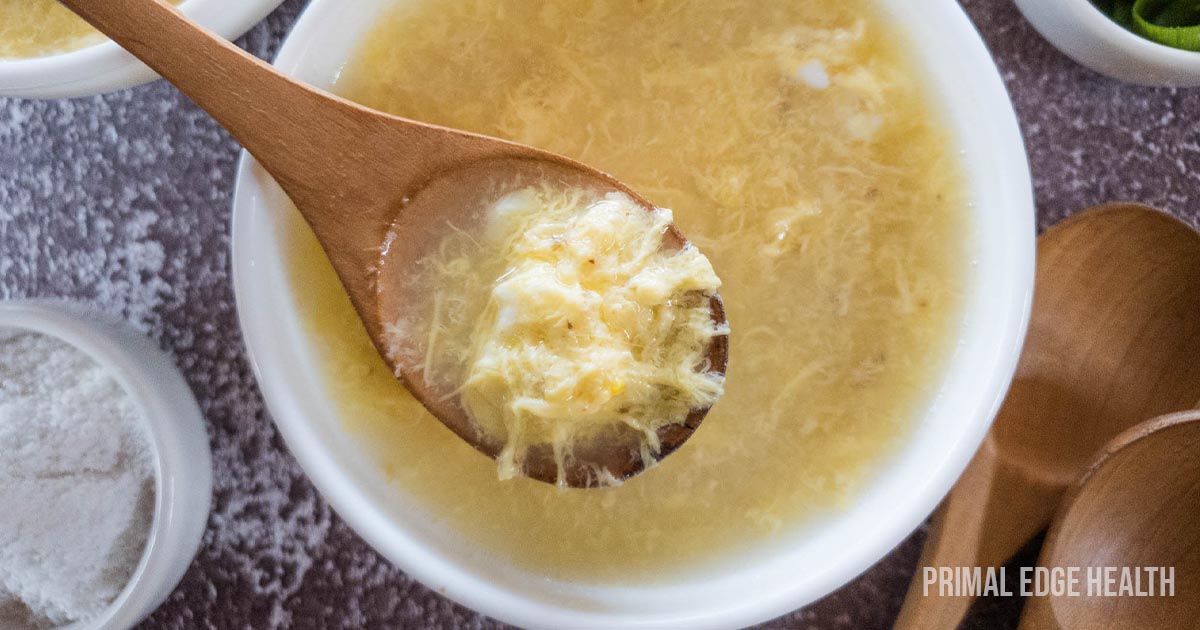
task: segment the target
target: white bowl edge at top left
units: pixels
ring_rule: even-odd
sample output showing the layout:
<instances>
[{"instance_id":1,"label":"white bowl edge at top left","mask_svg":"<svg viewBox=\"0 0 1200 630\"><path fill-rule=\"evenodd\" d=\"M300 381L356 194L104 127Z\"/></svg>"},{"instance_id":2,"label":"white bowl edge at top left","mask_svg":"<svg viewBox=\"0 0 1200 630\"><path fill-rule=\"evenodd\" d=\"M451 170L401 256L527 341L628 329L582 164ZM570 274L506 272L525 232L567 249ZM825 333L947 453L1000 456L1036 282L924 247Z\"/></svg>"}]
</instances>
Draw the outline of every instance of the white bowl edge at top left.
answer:
<instances>
[{"instance_id":1,"label":"white bowl edge at top left","mask_svg":"<svg viewBox=\"0 0 1200 630\"><path fill-rule=\"evenodd\" d=\"M10 60L0 59L0 97L47 99L80 97L106 93L147 83L158 77L153 71L110 40L81 49L44 57ZM283 0L187 0L180 7L187 15L226 38L234 39L241 36L280 5Z\"/></svg>"}]
</instances>

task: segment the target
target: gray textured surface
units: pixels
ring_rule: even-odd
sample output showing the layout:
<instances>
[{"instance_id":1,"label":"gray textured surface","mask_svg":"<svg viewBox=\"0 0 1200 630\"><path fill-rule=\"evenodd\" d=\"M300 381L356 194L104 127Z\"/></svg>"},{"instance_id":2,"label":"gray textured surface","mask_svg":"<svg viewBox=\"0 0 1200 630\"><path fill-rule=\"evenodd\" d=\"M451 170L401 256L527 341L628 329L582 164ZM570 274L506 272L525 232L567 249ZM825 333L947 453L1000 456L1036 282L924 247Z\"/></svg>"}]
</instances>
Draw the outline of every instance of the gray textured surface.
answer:
<instances>
[{"instance_id":1,"label":"gray textured surface","mask_svg":"<svg viewBox=\"0 0 1200 630\"><path fill-rule=\"evenodd\" d=\"M0 297L57 296L87 302L128 318L174 353L209 418L216 476L214 509L200 554L176 592L144 626L148 628L494 628L500 625L451 603L408 579L365 545L327 508L287 452L266 414L244 356L233 307L228 265L229 209L237 147L211 120L162 82L104 97L58 102L0 101ZM1040 40L1007 0L962 0L997 57L1021 117L1034 174L1041 227L1099 201L1136 200L1163 207L1200 227L1200 91L1156 90L1119 85L1076 66ZM921 542L919 532L864 576L824 600L764 626L771 628L888 628L901 600ZM304 2L291 0L242 42L257 55L271 55ZM1019 602L993 601L976 606L967 628L1014 628Z\"/></svg>"}]
</instances>

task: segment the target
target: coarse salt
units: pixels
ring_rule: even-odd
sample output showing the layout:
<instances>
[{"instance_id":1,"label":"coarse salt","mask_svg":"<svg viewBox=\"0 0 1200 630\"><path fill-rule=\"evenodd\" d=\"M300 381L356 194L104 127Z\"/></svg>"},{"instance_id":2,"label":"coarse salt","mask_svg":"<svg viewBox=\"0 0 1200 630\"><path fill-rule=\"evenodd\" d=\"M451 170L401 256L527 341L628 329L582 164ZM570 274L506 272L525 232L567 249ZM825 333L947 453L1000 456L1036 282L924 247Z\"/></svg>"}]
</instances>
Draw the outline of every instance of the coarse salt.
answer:
<instances>
[{"instance_id":1,"label":"coarse salt","mask_svg":"<svg viewBox=\"0 0 1200 630\"><path fill-rule=\"evenodd\" d=\"M121 592L141 557L152 520L155 491L153 465L140 415L132 400L111 375L81 351L53 337L34 333L0 331L0 628L45 628L93 618Z\"/></svg>"}]
</instances>

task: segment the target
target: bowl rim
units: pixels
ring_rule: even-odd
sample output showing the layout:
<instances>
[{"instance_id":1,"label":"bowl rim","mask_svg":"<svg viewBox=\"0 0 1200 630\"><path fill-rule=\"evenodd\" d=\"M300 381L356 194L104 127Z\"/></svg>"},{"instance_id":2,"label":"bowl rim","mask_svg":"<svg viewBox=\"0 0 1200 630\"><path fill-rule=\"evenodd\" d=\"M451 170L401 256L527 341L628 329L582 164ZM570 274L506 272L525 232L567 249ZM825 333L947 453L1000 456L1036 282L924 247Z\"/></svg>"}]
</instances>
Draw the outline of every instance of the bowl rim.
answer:
<instances>
[{"instance_id":1,"label":"bowl rim","mask_svg":"<svg viewBox=\"0 0 1200 630\"><path fill-rule=\"evenodd\" d=\"M19 59L0 59L0 96L44 99L81 97L110 92L143 84L157 79L158 75L113 42L106 39L80 49L45 56ZM240 37L279 6L283 0L185 0L178 8L206 27L229 39Z\"/></svg>"},{"instance_id":2,"label":"bowl rim","mask_svg":"<svg viewBox=\"0 0 1200 630\"><path fill-rule=\"evenodd\" d=\"M98 630L132 627L159 606L178 584L199 548L208 519L212 489L211 453L204 420L193 394L172 359L149 339L133 330L129 324L106 313L65 300L23 299L0 302L0 330L22 330L55 338L79 350L110 374L138 409L153 460L155 494L152 521L137 565L117 597L95 617L61 626L59 630Z\"/></svg>"},{"instance_id":3,"label":"bowl rim","mask_svg":"<svg viewBox=\"0 0 1200 630\"><path fill-rule=\"evenodd\" d=\"M1043 37L1062 52L1082 65L1114 78L1151 86L1194 85L1200 80L1200 52L1184 50L1155 42L1125 28L1108 16L1090 0L1015 0L1018 9ZM1116 70L1111 68L1111 61L1103 57L1115 52L1125 56L1127 68ZM1161 78L1145 76L1138 67L1152 68Z\"/></svg>"},{"instance_id":4,"label":"bowl rim","mask_svg":"<svg viewBox=\"0 0 1200 630\"><path fill-rule=\"evenodd\" d=\"M1074 14L1082 21L1082 27L1105 36L1106 40L1121 47L1136 51L1142 54L1162 58L1163 62L1175 66L1183 64L1192 70L1200 71L1200 52L1181 49L1162 44L1146 38L1123 27L1104 13L1090 0L1058 0L1074 10Z\"/></svg>"},{"instance_id":5,"label":"bowl rim","mask_svg":"<svg viewBox=\"0 0 1200 630\"><path fill-rule=\"evenodd\" d=\"M918 12L935 12L954 25L956 42L963 38L968 47L950 63L969 66L955 69L987 75L974 79L992 95L1002 95L1003 103L988 133L1003 154L1002 173L994 177L1008 185L1001 205L1013 215L1005 220L1005 234L991 236L1005 239L1006 253L992 262L1010 265L1006 286L988 288L1000 312L992 328L972 330L973 337L987 340L987 362L976 366L982 373L971 417L935 457L928 476L912 486L907 499L870 527L870 536L840 556L837 566L812 567L805 588L763 589L756 600L726 605L716 612L701 610L704 600L696 600L696 610L677 610L673 615L646 617L622 615L620 611L585 611L543 604L475 574L451 558L422 544L411 531L398 527L356 482L304 418L308 412L298 398L310 392L297 392L271 351L282 350L277 316L262 306L271 287L265 280L260 224L271 219L259 216L259 206L268 205L274 184L249 155L242 155L233 202L232 255L234 291L247 353L270 413L294 456L329 503L358 534L402 570L442 594L494 618L525 627L733 627L764 621L810 603L845 584L874 564L919 526L954 484L981 443L1007 391L1023 342L1032 303L1035 234L1032 187L1026 154L1017 121L1001 77L980 36L956 2L919 3ZM290 75L307 66L341 69L312 43L316 32L342 27L333 20L334 0L313 0L296 24L276 59L276 65ZM907 5L906 0L887 0L883 3L893 9Z\"/></svg>"}]
</instances>

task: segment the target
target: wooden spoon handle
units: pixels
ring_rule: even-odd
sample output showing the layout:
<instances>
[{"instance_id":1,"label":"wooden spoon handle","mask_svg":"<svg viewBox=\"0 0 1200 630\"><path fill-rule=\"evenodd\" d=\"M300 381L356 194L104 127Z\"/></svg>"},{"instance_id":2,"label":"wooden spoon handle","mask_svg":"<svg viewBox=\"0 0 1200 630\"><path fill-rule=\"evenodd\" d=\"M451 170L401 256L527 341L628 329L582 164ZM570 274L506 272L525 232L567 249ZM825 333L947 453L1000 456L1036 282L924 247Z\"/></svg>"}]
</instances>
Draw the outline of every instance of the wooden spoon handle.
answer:
<instances>
[{"instance_id":1,"label":"wooden spoon handle","mask_svg":"<svg viewBox=\"0 0 1200 630\"><path fill-rule=\"evenodd\" d=\"M926 586L927 568L935 572L940 568L981 567L984 577L988 567L999 567L1047 524L1062 489L1038 481L1014 466L998 458L994 439L990 434L950 494L935 514L918 566L895 626L895 630L952 630L958 627L975 598L967 596L938 596L938 582Z\"/></svg>"},{"instance_id":2,"label":"wooden spoon handle","mask_svg":"<svg viewBox=\"0 0 1200 630\"><path fill-rule=\"evenodd\" d=\"M59 0L66 6L166 78L229 131L271 174L300 206L348 207L346 196L354 191L339 190L335 183L346 180L344 169L351 168L365 147L374 146L383 117L362 115L365 108L288 77L262 61L187 18L178 9L161 0ZM413 122L414 142L422 133ZM326 155L327 159L314 160L310 157Z\"/></svg>"}]
</instances>

